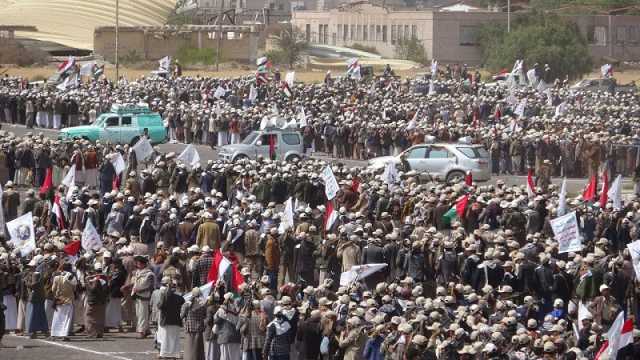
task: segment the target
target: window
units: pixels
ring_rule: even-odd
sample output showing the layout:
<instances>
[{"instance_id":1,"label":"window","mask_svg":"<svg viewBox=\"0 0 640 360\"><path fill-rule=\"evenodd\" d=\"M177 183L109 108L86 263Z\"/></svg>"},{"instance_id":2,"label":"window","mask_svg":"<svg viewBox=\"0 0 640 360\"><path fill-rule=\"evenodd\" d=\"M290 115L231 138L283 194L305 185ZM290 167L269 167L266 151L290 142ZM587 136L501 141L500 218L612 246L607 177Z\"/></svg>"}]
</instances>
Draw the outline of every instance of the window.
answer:
<instances>
[{"instance_id":1,"label":"window","mask_svg":"<svg viewBox=\"0 0 640 360\"><path fill-rule=\"evenodd\" d=\"M627 27L625 26L617 26L616 29L616 39L617 43L623 43L627 41Z\"/></svg>"},{"instance_id":2,"label":"window","mask_svg":"<svg viewBox=\"0 0 640 360\"><path fill-rule=\"evenodd\" d=\"M407 159L424 159L426 156L426 152L427 148L425 147L417 147L407 152Z\"/></svg>"},{"instance_id":3,"label":"window","mask_svg":"<svg viewBox=\"0 0 640 360\"><path fill-rule=\"evenodd\" d=\"M405 25L404 28L404 34L403 38L406 40L409 40L410 38L410 29L409 25Z\"/></svg>"},{"instance_id":4,"label":"window","mask_svg":"<svg viewBox=\"0 0 640 360\"><path fill-rule=\"evenodd\" d=\"M311 24L306 24L305 29L305 33L306 41L309 42L310 42L311 36Z\"/></svg>"},{"instance_id":5,"label":"window","mask_svg":"<svg viewBox=\"0 0 640 360\"><path fill-rule=\"evenodd\" d=\"M368 27L367 25L363 25L363 30L362 28L363 32L362 34L363 36L363 41L368 41Z\"/></svg>"},{"instance_id":6,"label":"window","mask_svg":"<svg viewBox=\"0 0 640 360\"><path fill-rule=\"evenodd\" d=\"M479 30L478 26L460 26L459 39L459 44L462 46L474 46L478 44L478 36Z\"/></svg>"},{"instance_id":7,"label":"window","mask_svg":"<svg viewBox=\"0 0 640 360\"><path fill-rule=\"evenodd\" d=\"M348 38L352 41L356 40L356 26L354 25L350 25L350 38Z\"/></svg>"},{"instance_id":8,"label":"window","mask_svg":"<svg viewBox=\"0 0 640 360\"><path fill-rule=\"evenodd\" d=\"M349 29L347 24L344 24L343 27L343 35L342 39L345 43L348 39L348 29Z\"/></svg>"},{"instance_id":9,"label":"window","mask_svg":"<svg viewBox=\"0 0 640 360\"><path fill-rule=\"evenodd\" d=\"M277 145L277 135L275 134L264 134L266 135L262 135L260 141L262 142L262 146L269 146L270 142L270 137L273 139L274 145Z\"/></svg>"},{"instance_id":10,"label":"window","mask_svg":"<svg viewBox=\"0 0 640 360\"><path fill-rule=\"evenodd\" d=\"M417 25L411 25L411 37L415 39L417 39Z\"/></svg>"},{"instance_id":11,"label":"window","mask_svg":"<svg viewBox=\"0 0 640 360\"><path fill-rule=\"evenodd\" d=\"M627 41L630 43L637 43L640 39L640 27L636 26L628 26L627 29Z\"/></svg>"},{"instance_id":12,"label":"window","mask_svg":"<svg viewBox=\"0 0 640 360\"><path fill-rule=\"evenodd\" d=\"M395 44L397 39L396 26L397 25L391 25L391 44Z\"/></svg>"},{"instance_id":13,"label":"window","mask_svg":"<svg viewBox=\"0 0 640 360\"><path fill-rule=\"evenodd\" d=\"M444 159L448 158L452 156L445 148L434 147L433 146L429 152L429 159Z\"/></svg>"},{"instance_id":14,"label":"window","mask_svg":"<svg viewBox=\"0 0 640 360\"><path fill-rule=\"evenodd\" d=\"M130 116L126 116L121 118L121 125L124 126L131 126L132 122L132 118Z\"/></svg>"},{"instance_id":15,"label":"window","mask_svg":"<svg viewBox=\"0 0 640 360\"><path fill-rule=\"evenodd\" d=\"M119 121L118 117L110 117L106 119L106 126L110 127L114 126L118 126L119 125Z\"/></svg>"},{"instance_id":16,"label":"window","mask_svg":"<svg viewBox=\"0 0 640 360\"><path fill-rule=\"evenodd\" d=\"M380 25L376 25L376 41L380 41L382 38L381 31L382 33L381 28L381 26Z\"/></svg>"},{"instance_id":17,"label":"window","mask_svg":"<svg viewBox=\"0 0 640 360\"><path fill-rule=\"evenodd\" d=\"M384 25L382 27L382 41L386 43L388 41L387 38L387 27L388 26Z\"/></svg>"},{"instance_id":18,"label":"window","mask_svg":"<svg viewBox=\"0 0 640 360\"><path fill-rule=\"evenodd\" d=\"M283 132L282 137L282 139L285 144L290 145L299 145L300 143L300 139L298 135L293 133L285 134Z\"/></svg>"},{"instance_id":19,"label":"window","mask_svg":"<svg viewBox=\"0 0 640 360\"><path fill-rule=\"evenodd\" d=\"M337 37L340 39L342 39L342 28L343 30L342 24L338 24L337 27Z\"/></svg>"},{"instance_id":20,"label":"window","mask_svg":"<svg viewBox=\"0 0 640 360\"><path fill-rule=\"evenodd\" d=\"M482 147L456 147L457 150L461 152L466 156L473 159L480 158L488 158L489 156L487 151Z\"/></svg>"},{"instance_id":21,"label":"window","mask_svg":"<svg viewBox=\"0 0 640 360\"><path fill-rule=\"evenodd\" d=\"M369 29L370 38L372 41L376 41L377 40L376 38L375 25L370 25Z\"/></svg>"},{"instance_id":22,"label":"window","mask_svg":"<svg viewBox=\"0 0 640 360\"><path fill-rule=\"evenodd\" d=\"M601 46L607 46L607 28L603 26L594 26L589 28L587 35L588 40L592 45Z\"/></svg>"},{"instance_id":23,"label":"window","mask_svg":"<svg viewBox=\"0 0 640 360\"><path fill-rule=\"evenodd\" d=\"M356 41L360 41L362 38L361 33L362 35L362 26L360 25L356 25Z\"/></svg>"}]
</instances>

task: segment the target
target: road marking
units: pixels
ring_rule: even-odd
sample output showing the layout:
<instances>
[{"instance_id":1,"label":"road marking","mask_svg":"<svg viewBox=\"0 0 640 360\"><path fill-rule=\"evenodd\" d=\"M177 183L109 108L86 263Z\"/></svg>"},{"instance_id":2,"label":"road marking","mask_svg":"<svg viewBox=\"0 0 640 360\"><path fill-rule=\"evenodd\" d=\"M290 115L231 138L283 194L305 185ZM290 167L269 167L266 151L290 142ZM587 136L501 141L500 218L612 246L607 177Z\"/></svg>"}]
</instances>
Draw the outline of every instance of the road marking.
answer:
<instances>
[{"instance_id":1,"label":"road marking","mask_svg":"<svg viewBox=\"0 0 640 360\"><path fill-rule=\"evenodd\" d=\"M108 352L101 352L80 347L67 344L50 341L38 339L33 339L47 344L69 349L88 353L101 356L108 357L119 360L133 360L133 359L122 356L115 355Z\"/></svg>"}]
</instances>

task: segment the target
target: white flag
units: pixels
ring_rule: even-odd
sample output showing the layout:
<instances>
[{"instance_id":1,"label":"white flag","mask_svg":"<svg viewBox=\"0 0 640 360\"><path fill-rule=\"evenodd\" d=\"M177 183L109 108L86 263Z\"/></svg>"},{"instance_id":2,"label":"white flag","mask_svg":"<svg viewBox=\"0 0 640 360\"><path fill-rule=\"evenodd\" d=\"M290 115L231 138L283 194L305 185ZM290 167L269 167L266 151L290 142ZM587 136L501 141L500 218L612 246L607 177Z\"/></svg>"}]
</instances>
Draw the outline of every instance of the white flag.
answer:
<instances>
[{"instance_id":1,"label":"white flag","mask_svg":"<svg viewBox=\"0 0 640 360\"><path fill-rule=\"evenodd\" d=\"M295 77L295 71L290 71L292 72L287 72L285 76L285 81L290 88L292 88L294 87Z\"/></svg>"},{"instance_id":2,"label":"white flag","mask_svg":"<svg viewBox=\"0 0 640 360\"><path fill-rule=\"evenodd\" d=\"M291 196L285 203L284 213L280 224L279 231L281 233L294 226L293 198Z\"/></svg>"},{"instance_id":3,"label":"white flag","mask_svg":"<svg viewBox=\"0 0 640 360\"><path fill-rule=\"evenodd\" d=\"M394 161L389 161L386 165L383 175L383 179L384 181L387 185L394 184L395 184L398 178L398 173L396 167L396 165Z\"/></svg>"},{"instance_id":4,"label":"white flag","mask_svg":"<svg viewBox=\"0 0 640 360\"><path fill-rule=\"evenodd\" d=\"M586 316L592 315L588 309L588 307L581 301L579 301L578 308L578 330L582 330L583 325L582 324L582 320L586 318L588 317Z\"/></svg>"},{"instance_id":5,"label":"white flag","mask_svg":"<svg viewBox=\"0 0 640 360\"><path fill-rule=\"evenodd\" d=\"M340 280L340 286L347 286L351 283L357 281L362 280L379 271L387 267L389 265L385 263L378 263L376 264L354 265L351 269L345 272L341 273Z\"/></svg>"},{"instance_id":6,"label":"white flag","mask_svg":"<svg viewBox=\"0 0 640 360\"><path fill-rule=\"evenodd\" d=\"M433 79L436 75L437 77L438 63L435 59L434 59L432 59L431 66L431 74Z\"/></svg>"},{"instance_id":7,"label":"white flag","mask_svg":"<svg viewBox=\"0 0 640 360\"><path fill-rule=\"evenodd\" d=\"M635 271L636 277L636 279L640 279L640 240L637 240L628 244L627 245L632 260L632 264Z\"/></svg>"},{"instance_id":8,"label":"white flag","mask_svg":"<svg viewBox=\"0 0 640 360\"><path fill-rule=\"evenodd\" d=\"M167 56L165 56L165 57L159 60L159 71L164 72L168 72L170 69L171 57Z\"/></svg>"},{"instance_id":9,"label":"white flag","mask_svg":"<svg viewBox=\"0 0 640 360\"><path fill-rule=\"evenodd\" d=\"M300 107L300 111L298 114L298 118L300 127L306 127L307 125L307 123L305 111L303 106Z\"/></svg>"},{"instance_id":10,"label":"white flag","mask_svg":"<svg viewBox=\"0 0 640 360\"><path fill-rule=\"evenodd\" d=\"M63 177L62 184L64 185L68 188L74 186L75 184L75 180L76 168L75 164L72 164L64 178Z\"/></svg>"},{"instance_id":11,"label":"white flag","mask_svg":"<svg viewBox=\"0 0 640 360\"><path fill-rule=\"evenodd\" d=\"M81 244L82 248L86 251L97 251L103 247L102 241L100 237L91 220L88 220L83 231L81 240Z\"/></svg>"},{"instance_id":12,"label":"white flag","mask_svg":"<svg viewBox=\"0 0 640 360\"><path fill-rule=\"evenodd\" d=\"M252 102L255 102L258 96L258 93L256 87L253 85L251 85L248 99Z\"/></svg>"},{"instance_id":13,"label":"white flag","mask_svg":"<svg viewBox=\"0 0 640 360\"><path fill-rule=\"evenodd\" d=\"M432 95L436 94L435 86L434 85L434 81L432 81L434 80L430 81L429 87L429 91L428 95Z\"/></svg>"},{"instance_id":14,"label":"white flag","mask_svg":"<svg viewBox=\"0 0 640 360\"><path fill-rule=\"evenodd\" d=\"M332 200L337 194L339 190L339 186L336 179L330 166L326 166L320 175L321 178L324 182L325 188L325 194L328 200Z\"/></svg>"},{"instance_id":15,"label":"white flag","mask_svg":"<svg viewBox=\"0 0 640 360\"><path fill-rule=\"evenodd\" d=\"M112 163L118 176L123 172L126 167L125 162L122 156L119 152L116 152L115 155L114 159L112 159Z\"/></svg>"},{"instance_id":16,"label":"white flag","mask_svg":"<svg viewBox=\"0 0 640 360\"><path fill-rule=\"evenodd\" d=\"M616 210L622 209L622 175L618 175L611 186L607 194L608 198L612 200L613 204L613 208Z\"/></svg>"},{"instance_id":17,"label":"white flag","mask_svg":"<svg viewBox=\"0 0 640 360\"><path fill-rule=\"evenodd\" d=\"M514 114L518 115L519 117L523 117L525 113L525 109L527 104L527 99L525 98L523 99L522 99L516 108L514 112Z\"/></svg>"},{"instance_id":18,"label":"white flag","mask_svg":"<svg viewBox=\"0 0 640 360\"><path fill-rule=\"evenodd\" d=\"M181 161L186 165L189 170L200 164L200 157L195 147L190 143L181 154L176 159Z\"/></svg>"},{"instance_id":19,"label":"white flag","mask_svg":"<svg viewBox=\"0 0 640 360\"><path fill-rule=\"evenodd\" d=\"M621 311L617 316L615 320L609 329L606 335L607 340L608 344L605 350L598 359L604 359L603 355L607 355L607 359L613 360L617 358L617 354L621 347L621 342L624 324L625 323L624 312L625 311ZM625 346L628 344L624 344Z\"/></svg>"},{"instance_id":20,"label":"white flag","mask_svg":"<svg viewBox=\"0 0 640 360\"><path fill-rule=\"evenodd\" d=\"M81 66L80 71L80 75L83 76L92 76L93 74L93 67L95 64L95 62L88 62Z\"/></svg>"},{"instance_id":21,"label":"white flag","mask_svg":"<svg viewBox=\"0 0 640 360\"><path fill-rule=\"evenodd\" d=\"M565 214L567 209L566 208L566 178L564 178L563 181L560 192L559 197L559 202L557 212L557 216L561 216Z\"/></svg>"},{"instance_id":22,"label":"white flag","mask_svg":"<svg viewBox=\"0 0 640 360\"><path fill-rule=\"evenodd\" d=\"M218 86L218 87L215 91L213 95L215 97L218 99L219 99L225 95L226 94L226 90L221 86Z\"/></svg>"},{"instance_id":23,"label":"white flag","mask_svg":"<svg viewBox=\"0 0 640 360\"><path fill-rule=\"evenodd\" d=\"M148 157L152 155L154 151L152 146L149 140L146 136L143 136L132 148L136 155L137 161L144 161Z\"/></svg>"},{"instance_id":24,"label":"white flag","mask_svg":"<svg viewBox=\"0 0 640 360\"><path fill-rule=\"evenodd\" d=\"M29 255L36 247L35 237L32 212L29 212L5 224L6 225L10 238L9 244L12 244L15 249L19 249L22 257Z\"/></svg>"}]
</instances>

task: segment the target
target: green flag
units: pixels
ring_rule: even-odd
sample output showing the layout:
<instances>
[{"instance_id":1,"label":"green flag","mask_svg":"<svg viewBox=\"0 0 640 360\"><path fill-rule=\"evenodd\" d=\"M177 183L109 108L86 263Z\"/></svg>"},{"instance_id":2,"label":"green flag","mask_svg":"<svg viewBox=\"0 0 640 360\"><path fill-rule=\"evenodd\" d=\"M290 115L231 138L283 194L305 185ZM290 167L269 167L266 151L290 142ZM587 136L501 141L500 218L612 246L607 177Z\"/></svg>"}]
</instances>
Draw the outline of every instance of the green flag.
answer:
<instances>
[{"instance_id":1,"label":"green flag","mask_svg":"<svg viewBox=\"0 0 640 360\"><path fill-rule=\"evenodd\" d=\"M444 222L448 225L450 225L457 216L456 208L455 206L448 210L442 217Z\"/></svg>"}]
</instances>

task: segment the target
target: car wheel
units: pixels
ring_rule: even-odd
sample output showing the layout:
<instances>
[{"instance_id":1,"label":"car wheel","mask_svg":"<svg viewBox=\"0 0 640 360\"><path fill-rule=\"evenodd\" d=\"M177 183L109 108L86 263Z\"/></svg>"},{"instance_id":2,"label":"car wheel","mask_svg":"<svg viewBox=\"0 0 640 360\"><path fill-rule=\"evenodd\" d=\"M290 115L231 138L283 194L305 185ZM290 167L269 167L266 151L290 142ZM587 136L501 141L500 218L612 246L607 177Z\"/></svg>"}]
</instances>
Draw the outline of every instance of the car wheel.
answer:
<instances>
[{"instance_id":1,"label":"car wheel","mask_svg":"<svg viewBox=\"0 0 640 360\"><path fill-rule=\"evenodd\" d=\"M131 140L130 145L132 148L136 143L137 145L137 142L141 139L137 136L135 137Z\"/></svg>"},{"instance_id":2,"label":"car wheel","mask_svg":"<svg viewBox=\"0 0 640 360\"><path fill-rule=\"evenodd\" d=\"M237 155L233 160L233 162L238 162L242 160L248 159L249 158L245 155L241 154L239 155Z\"/></svg>"},{"instance_id":3,"label":"car wheel","mask_svg":"<svg viewBox=\"0 0 640 360\"><path fill-rule=\"evenodd\" d=\"M465 176L464 172L460 171L453 171L448 174L446 178L446 182L450 184L456 184L462 181L464 181Z\"/></svg>"},{"instance_id":4,"label":"car wheel","mask_svg":"<svg viewBox=\"0 0 640 360\"><path fill-rule=\"evenodd\" d=\"M291 155L286 158L287 163L288 162L298 162L302 159L297 155Z\"/></svg>"}]
</instances>

